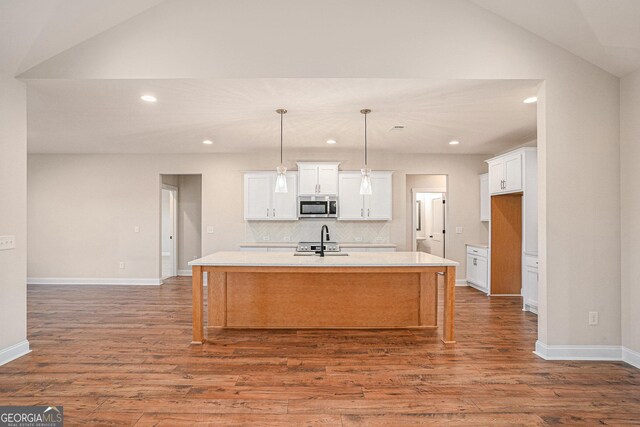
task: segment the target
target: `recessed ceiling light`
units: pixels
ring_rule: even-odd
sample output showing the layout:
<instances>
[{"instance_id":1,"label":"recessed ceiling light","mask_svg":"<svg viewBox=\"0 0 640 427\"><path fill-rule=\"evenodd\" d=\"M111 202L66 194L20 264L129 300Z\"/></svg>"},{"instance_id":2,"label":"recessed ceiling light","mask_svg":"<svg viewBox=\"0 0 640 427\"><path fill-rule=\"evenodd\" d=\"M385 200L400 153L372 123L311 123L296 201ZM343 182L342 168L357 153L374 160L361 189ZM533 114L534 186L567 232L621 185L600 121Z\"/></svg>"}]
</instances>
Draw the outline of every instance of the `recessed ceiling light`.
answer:
<instances>
[{"instance_id":1,"label":"recessed ceiling light","mask_svg":"<svg viewBox=\"0 0 640 427\"><path fill-rule=\"evenodd\" d=\"M336 144L337 142L337 141L333 139L330 139L325 142L328 144Z\"/></svg>"},{"instance_id":2,"label":"recessed ceiling light","mask_svg":"<svg viewBox=\"0 0 640 427\"><path fill-rule=\"evenodd\" d=\"M143 95L139 98L142 100L146 102L148 102L152 103L157 101L157 98L151 95Z\"/></svg>"},{"instance_id":3,"label":"recessed ceiling light","mask_svg":"<svg viewBox=\"0 0 640 427\"><path fill-rule=\"evenodd\" d=\"M523 100L523 103L527 104L536 103L537 101L537 97L533 96L534 97L525 98L527 99Z\"/></svg>"},{"instance_id":4,"label":"recessed ceiling light","mask_svg":"<svg viewBox=\"0 0 640 427\"><path fill-rule=\"evenodd\" d=\"M450 141L449 144L450 145L458 145L460 142L456 140L452 140L454 141Z\"/></svg>"},{"instance_id":5,"label":"recessed ceiling light","mask_svg":"<svg viewBox=\"0 0 640 427\"><path fill-rule=\"evenodd\" d=\"M213 144L213 141L209 140L205 140L201 142L206 145L210 145Z\"/></svg>"}]
</instances>

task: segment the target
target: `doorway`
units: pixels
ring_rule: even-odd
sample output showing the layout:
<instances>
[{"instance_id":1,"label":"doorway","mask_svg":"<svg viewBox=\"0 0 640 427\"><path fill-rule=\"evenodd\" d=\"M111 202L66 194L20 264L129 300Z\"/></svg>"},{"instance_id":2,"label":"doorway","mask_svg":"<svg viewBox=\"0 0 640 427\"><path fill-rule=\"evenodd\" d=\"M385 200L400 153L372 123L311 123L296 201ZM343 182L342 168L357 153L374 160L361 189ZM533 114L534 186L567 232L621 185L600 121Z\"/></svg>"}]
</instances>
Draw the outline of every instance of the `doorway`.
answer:
<instances>
[{"instance_id":1,"label":"doorway","mask_svg":"<svg viewBox=\"0 0 640 427\"><path fill-rule=\"evenodd\" d=\"M445 193L439 192L414 192L414 199L416 208L415 217L415 250L432 254L441 257L445 257L445 242L444 238L446 233L445 214Z\"/></svg>"},{"instance_id":2,"label":"doorway","mask_svg":"<svg viewBox=\"0 0 640 427\"><path fill-rule=\"evenodd\" d=\"M423 174L419 175L407 175L408 202L410 203L409 217L407 223L412 225L408 236L411 240L409 246L411 250L428 253L441 257L445 257L447 250L446 245L447 219L447 175L440 175Z\"/></svg>"},{"instance_id":3,"label":"doorway","mask_svg":"<svg viewBox=\"0 0 640 427\"><path fill-rule=\"evenodd\" d=\"M167 184L162 184L161 193L161 265L161 277L163 280L177 275L177 246L178 188Z\"/></svg>"}]
</instances>

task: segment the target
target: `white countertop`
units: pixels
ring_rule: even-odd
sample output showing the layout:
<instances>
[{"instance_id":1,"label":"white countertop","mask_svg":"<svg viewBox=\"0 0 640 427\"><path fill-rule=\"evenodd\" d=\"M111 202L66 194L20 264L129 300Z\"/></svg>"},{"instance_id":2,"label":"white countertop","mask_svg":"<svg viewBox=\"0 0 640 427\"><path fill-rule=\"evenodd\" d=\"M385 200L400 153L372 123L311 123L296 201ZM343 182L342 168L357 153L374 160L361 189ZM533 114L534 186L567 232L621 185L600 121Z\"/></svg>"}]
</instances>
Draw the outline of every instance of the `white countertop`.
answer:
<instances>
[{"instance_id":1,"label":"white countertop","mask_svg":"<svg viewBox=\"0 0 640 427\"><path fill-rule=\"evenodd\" d=\"M398 246L396 244L386 243L371 243L353 242L351 243L338 243L339 247L350 248L348 247L367 248L395 248ZM290 242L280 242L276 243L262 242L255 242L253 243L245 243L238 245L241 247L258 247L256 248L267 247L296 248L298 243Z\"/></svg>"},{"instance_id":2,"label":"white countertop","mask_svg":"<svg viewBox=\"0 0 640 427\"><path fill-rule=\"evenodd\" d=\"M253 266L306 267L399 267L458 266L457 262L421 252L387 252L365 253L352 253L347 256L327 256L323 258L318 256L296 256L290 253L256 252L247 252L236 251L232 252L217 252L199 259L189 262L189 266Z\"/></svg>"}]
</instances>

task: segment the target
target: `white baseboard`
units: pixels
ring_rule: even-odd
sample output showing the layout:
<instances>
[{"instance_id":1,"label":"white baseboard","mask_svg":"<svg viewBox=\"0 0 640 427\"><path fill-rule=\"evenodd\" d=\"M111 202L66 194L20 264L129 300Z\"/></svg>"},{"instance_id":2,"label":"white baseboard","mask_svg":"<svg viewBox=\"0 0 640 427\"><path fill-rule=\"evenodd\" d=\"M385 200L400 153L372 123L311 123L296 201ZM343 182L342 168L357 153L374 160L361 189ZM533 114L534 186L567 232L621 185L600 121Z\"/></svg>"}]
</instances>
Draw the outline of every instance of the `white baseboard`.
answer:
<instances>
[{"instance_id":1,"label":"white baseboard","mask_svg":"<svg viewBox=\"0 0 640 427\"><path fill-rule=\"evenodd\" d=\"M622 360L627 363L635 367L640 369L640 353L625 347L622 347Z\"/></svg>"},{"instance_id":2,"label":"white baseboard","mask_svg":"<svg viewBox=\"0 0 640 427\"><path fill-rule=\"evenodd\" d=\"M0 350L0 366L5 364L22 356L31 352L28 340L25 340L21 342L7 348Z\"/></svg>"},{"instance_id":3,"label":"white baseboard","mask_svg":"<svg viewBox=\"0 0 640 427\"><path fill-rule=\"evenodd\" d=\"M53 278L27 277L27 284L40 285L157 285L161 285L163 280L156 278L57 278L59 277Z\"/></svg>"},{"instance_id":4,"label":"white baseboard","mask_svg":"<svg viewBox=\"0 0 640 427\"><path fill-rule=\"evenodd\" d=\"M469 286L466 280L462 279L457 279L456 282L456 286Z\"/></svg>"},{"instance_id":5,"label":"white baseboard","mask_svg":"<svg viewBox=\"0 0 640 427\"><path fill-rule=\"evenodd\" d=\"M192 276L192 270L190 269L186 269L184 270L178 270L177 273L178 276Z\"/></svg>"},{"instance_id":6,"label":"white baseboard","mask_svg":"<svg viewBox=\"0 0 640 427\"><path fill-rule=\"evenodd\" d=\"M640 366L640 354L629 349L619 346L587 345L549 345L536 341L534 354L546 360L578 360L601 361L624 361L636 367Z\"/></svg>"}]
</instances>

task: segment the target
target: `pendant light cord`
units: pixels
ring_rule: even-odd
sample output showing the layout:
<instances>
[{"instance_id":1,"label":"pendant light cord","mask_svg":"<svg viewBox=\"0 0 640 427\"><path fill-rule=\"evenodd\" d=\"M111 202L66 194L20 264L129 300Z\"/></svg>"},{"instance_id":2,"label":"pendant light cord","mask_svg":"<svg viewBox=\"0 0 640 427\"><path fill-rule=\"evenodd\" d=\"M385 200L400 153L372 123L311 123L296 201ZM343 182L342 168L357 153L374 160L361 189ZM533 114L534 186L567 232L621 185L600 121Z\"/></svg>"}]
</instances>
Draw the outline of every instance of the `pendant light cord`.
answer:
<instances>
[{"instance_id":1,"label":"pendant light cord","mask_svg":"<svg viewBox=\"0 0 640 427\"><path fill-rule=\"evenodd\" d=\"M364 124L365 130L364 128L365 143L364 158L365 170L367 167L367 163L368 165L367 158L367 114L364 114Z\"/></svg>"},{"instance_id":2,"label":"pendant light cord","mask_svg":"<svg viewBox=\"0 0 640 427\"><path fill-rule=\"evenodd\" d=\"M282 111L280 112L281 122L281 145L280 154L281 166L283 163L283 117L284 111Z\"/></svg>"}]
</instances>

